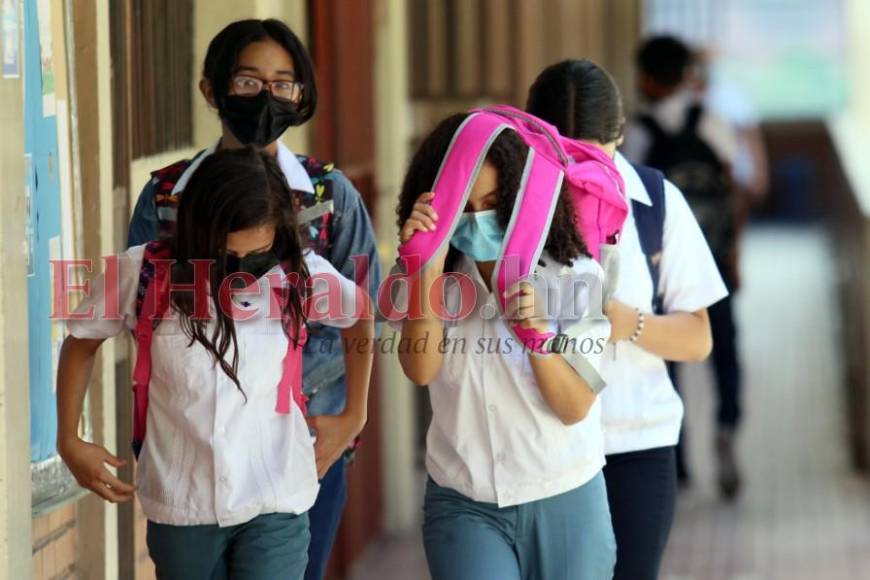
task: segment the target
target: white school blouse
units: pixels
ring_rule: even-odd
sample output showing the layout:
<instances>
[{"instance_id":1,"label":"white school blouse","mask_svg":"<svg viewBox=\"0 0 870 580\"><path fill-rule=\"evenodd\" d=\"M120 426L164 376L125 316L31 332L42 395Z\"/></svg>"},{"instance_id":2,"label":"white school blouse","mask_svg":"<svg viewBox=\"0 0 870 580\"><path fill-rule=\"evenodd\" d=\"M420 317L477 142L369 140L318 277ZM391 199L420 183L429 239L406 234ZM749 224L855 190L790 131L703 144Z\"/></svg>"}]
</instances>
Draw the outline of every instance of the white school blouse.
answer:
<instances>
[{"instance_id":1,"label":"white school blouse","mask_svg":"<svg viewBox=\"0 0 870 580\"><path fill-rule=\"evenodd\" d=\"M426 469L437 485L451 488L476 501L495 503L502 507L525 503L553 496L577 488L592 479L603 467L604 459L599 402L595 402L584 420L572 426L564 426L542 397L528 355L511 335L499 313L495 297L486 287L474 261L461 254L454 270L469 276L477 290L477 302L471 315L462 320L445 323L445 354L439 374L429 384L433 417L427 434ZM550 284L552 303L560 305L561 316L551 324L556 331L587 315L590 291L586 285ZM544 265L535 271L549 281L564 277L576 279L583 275L602 281L604 273L598 263L588 258L578 258L571 267L561 266L545 252L542 258ZM459 312L459 286L451 282L445 289L445 304L449 312ZM591 342L605 342L611 328L605 322L586 337ZM600 356L591 350L588 359L596 368Z\"/></svg>"},{"instance_id":2,"label":"white school blouse","mask_svg":"<svg viewBox=\"0 0 870 580\"><path fill-rule=\"evenodd\" d=\"M669 378L664 360L631 342L622 341L616 344L608 343L602 362L601 373L608 386L602 393L602 417L605 434L605 449L607 455L676 445L683 415L683 405ZM691 312L708 307L725 297L728 293L703 235L683 195L674 185L665 181L665 217L662 254L660 264L660 289L665 313L681 311ZM615 298L646 313L652 312L653 287L645 256L642 252L630 202L629 212L619 243L619 272ZM616 153L615 162L625 182L627 198L650 206L651 201L636 171L621 153Z\"/></svg>"},{"instance_id":3,"label":"white school blouse","mask_svg":"<svg viewBox=\"0 0 870 580\"><path fill-rule=\"evenodd\" d=\"M221 526L237 525L267 513L303 513L311 507L319 490L312 441L303 413L293 404L289 416L276 413L277 390L288 340L278 320L268 318L270 301L276 299L265 276L259 279L260 295L245 294L242 307L258 311L251 319L235 321L240 355L238 373L244 396L199 342L190 343L176 316L160 322L153 336L147 431L136 472L137 494L147 518L158 523L176 525L217 524ZM136 327L135 303L144 246L135 246L119 256L119 290L120 320L102 317L105 292L103 274L94 281L90 295L75 310L82 313L93 306L95 319L68 321L69 333L79 338L108 338ZM358 287L338 273L331 264L311 251L304 255L310 274L332 276L340 282L343 310L325 323L344 328L355 322L353 305ZM324 293L326 277L319 276L313 291ZM266 274L282 275L280 265ZM225 358L232 360L232 347Z\"/></svg>"}]
</instances>

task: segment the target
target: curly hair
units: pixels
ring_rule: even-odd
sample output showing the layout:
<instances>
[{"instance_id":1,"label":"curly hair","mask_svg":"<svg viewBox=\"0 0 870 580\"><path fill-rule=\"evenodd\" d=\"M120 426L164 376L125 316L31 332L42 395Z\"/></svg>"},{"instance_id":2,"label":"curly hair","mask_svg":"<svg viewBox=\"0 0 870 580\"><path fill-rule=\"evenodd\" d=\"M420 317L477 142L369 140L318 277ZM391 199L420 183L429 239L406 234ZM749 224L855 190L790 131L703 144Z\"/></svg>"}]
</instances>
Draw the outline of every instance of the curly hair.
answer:
<instances>
[{"instance_id":1,"label":"curly hair","mask_svg":"<svg viewBox=\"0 0 870 580\"><path fill-rule=\"evenodd\" d=\"M412 159L405 177L396 210L399 229L411 215L415 202L421 194L431 190L443 159L457 130L467 117L468 113L458 113L445 118L422 142ZM514 131L505 130L496 138L487 154L487 161L494 166L498 174L496 214L501 227L507 229L514 207L528 152L528 146ZM545 248L552 257L561 264L569 265L580 256L589 256L586 246L575 226L574 219L575 209L569 195L560 195L552 221ZM446 269L451 270L459 251L451 246L446 261Z\"/></svg>"}]
</instances>

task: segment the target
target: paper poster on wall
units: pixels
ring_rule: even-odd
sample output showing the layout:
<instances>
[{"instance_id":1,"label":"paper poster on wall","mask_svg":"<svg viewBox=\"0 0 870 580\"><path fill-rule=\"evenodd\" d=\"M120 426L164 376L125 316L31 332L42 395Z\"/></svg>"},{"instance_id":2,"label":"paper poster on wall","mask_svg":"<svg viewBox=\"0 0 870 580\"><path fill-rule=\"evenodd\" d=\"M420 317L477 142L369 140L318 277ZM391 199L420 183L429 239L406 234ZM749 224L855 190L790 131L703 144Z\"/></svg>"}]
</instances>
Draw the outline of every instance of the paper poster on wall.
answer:
<instances>
[{"instance_id":1,"label":"paper poster on wall","mask_svg":"<svg viewBox=\"0 0 870 580\"><path fill-rule=\"evenodd\" d=\"M25 231L24 250L26 262L26 268L27 276L33 276L35 273L35 258L34 254L36 245L34 221L33 217L34 211L34 202L32 196L32 192L31 181L33 173L32 154L25 154Z\"/></svg>"},{"instance_id":2,"label":"paper poster on wall","mask_svg":"<svg viewBox=\"0 0 870 580\"><path fill-rule=\"evenodd\" d=\"M19 30L19 5L18 0L2 0L2 13L0 17L2 21L0 32L2 35L2 51L3 59L2 72L3 78L18 78L20 75L20 53Z\"/></svg>"},{"instance_id":3,"label":"paper poster on wall","mask_svg":"<svg viewBox=\"0 0 870 580\"><path fill-rule=\"evenodd\" d=\"M37 5L38 31L40 52L43 104L43 117L49 117L54 116L56 111L54 66L52 40L52 21L51 0L38 0Z\"/></svg>"},{"instance_id":4,"label":"paper poster on wall","mask_svg":"<svg viewBox=\"0 0 870 580\"><path fill-rule=\"evenodd\" d=\"M74 228L72 210L72 179L69 122L69 111L66 99L57 99L56 115L57 127L58 172L60 191L60 212L62 239L62 258L67 259L72 258L74 254Z\"/></svg>"},{"instance_id":5,"label":"paper poster on wall","mask_svg":"<svg viewBox=\"0 0 870 580\"><path fill-rule=\"evenodd\" d=\"M55 320L51 324L50 342L51 354L51 386L52 392L56 392L57 373L60 353L64 338L65 328L63 322ZM60 236L54 236L49 241L49 255L51 263L62 259L61 240ZM52 291L55 287L54 268L52 268L49 275L50 291Z\"/></svg>"}]
</instances>

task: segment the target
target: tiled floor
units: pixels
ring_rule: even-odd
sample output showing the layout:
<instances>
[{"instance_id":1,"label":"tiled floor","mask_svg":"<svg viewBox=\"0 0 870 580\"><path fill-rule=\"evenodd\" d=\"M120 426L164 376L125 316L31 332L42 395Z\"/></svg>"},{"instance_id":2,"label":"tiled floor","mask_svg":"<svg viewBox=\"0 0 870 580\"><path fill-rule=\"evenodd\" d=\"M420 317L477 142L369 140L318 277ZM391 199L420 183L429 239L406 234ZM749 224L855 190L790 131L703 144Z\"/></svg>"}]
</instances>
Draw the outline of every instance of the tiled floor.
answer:
<instances>
[{"instance_id":1,"label":"tiled floor","mask_svg":"<svg viewBox=\"0 0 870 580\"><path fill-rule=\"evenodd\" d=\"M675 525L661 575L662 580L863 580L870 578L870 485L850 474L845 447L844 394L840 381L837 336L837 313L833 290L832 259L822 233L814 230L767 227L754 229L745 240L743 269L744 287L738 299L741 350L745 364L745 422L739 446L747 482L741 498L732 505L722 504L715 495L711 454L713 393L706 367L698 365L685 370L690 459L695 479L692 489L681 495ZM385 540L373 548L358 568L352 580L427 580L419 533Z\"/></svg>"},{"instance_id":2,"label":"tiled floor","mask_svg":"<svg viewBox=\"0 0 870 580\"><path fill-rule=\"evenodd\" d=\"M682 496L662 575L666 580L845 580L870 578L870 487L850 473L845 445L845 396L841 381L832 257L820 231L774 228L754 230L746 241L744 256L744 287L737 302L742 359L745 366L745 419L740 450L748 482L740 501L733 505L722 505L714 493L711 447L712 389L704 367L687 368L686 378L697 386L686 395L690 450L697 481L693 489Z\"/></svg>"}]
</instances>

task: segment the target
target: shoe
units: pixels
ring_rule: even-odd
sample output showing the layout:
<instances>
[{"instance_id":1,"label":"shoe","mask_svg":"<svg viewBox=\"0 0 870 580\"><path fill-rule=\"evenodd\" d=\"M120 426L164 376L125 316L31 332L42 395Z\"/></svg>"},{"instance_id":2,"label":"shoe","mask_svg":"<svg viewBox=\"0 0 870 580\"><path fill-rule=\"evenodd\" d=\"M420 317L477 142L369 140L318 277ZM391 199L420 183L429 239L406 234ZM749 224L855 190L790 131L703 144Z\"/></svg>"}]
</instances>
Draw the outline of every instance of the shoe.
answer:
<instances>
[{"instance_id":1,"label":"shoe","mask_svg":"<svg viewBox=\"0 0 870 580\"><path fill-rule=\"evenodd\" d=\"M675 448L675 459L678 488L682 490L690 488L692 484L692 480L685 456L686 454L686 446L684 442L685 432L681 432L679 441Z\"/></svg>"},{"instance_id":2,"label":"shoe","mask_svg":"<svg viewBox=\"0 0 870 580\"><path fill-rule=\"evenodd\" d=\"M721 428L717 431L715 444L717 465L717 479L720 495L725 501L733 501L739 494L741 486L741 478L735 455L736 433L734 428Z\"/></svg>"},{"instance_id":3,"label":"shoe","mask_svg":"<svg viewBox=\"0 0 870 580\"><path fill-rule=\"evenodd\" d=\"M676 470L678 489L686 490L692 487L692 478L686 466L681 449L677 453Z\"/></svg>"}]
</instances>

